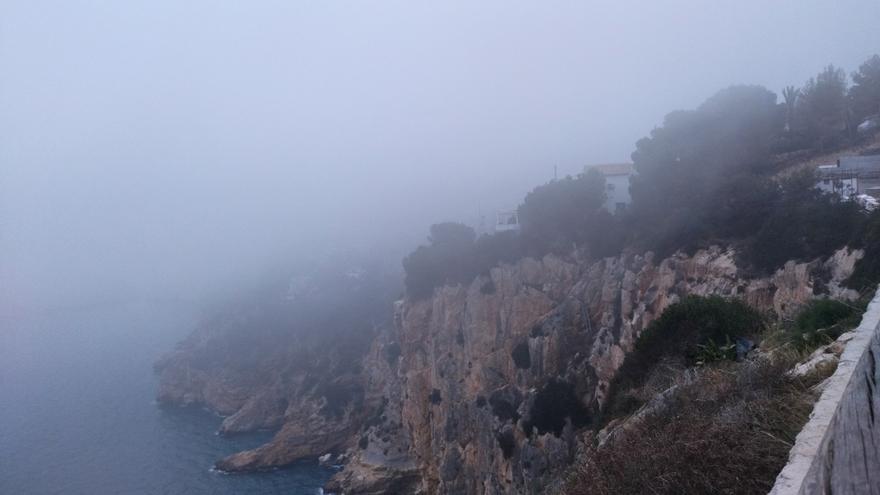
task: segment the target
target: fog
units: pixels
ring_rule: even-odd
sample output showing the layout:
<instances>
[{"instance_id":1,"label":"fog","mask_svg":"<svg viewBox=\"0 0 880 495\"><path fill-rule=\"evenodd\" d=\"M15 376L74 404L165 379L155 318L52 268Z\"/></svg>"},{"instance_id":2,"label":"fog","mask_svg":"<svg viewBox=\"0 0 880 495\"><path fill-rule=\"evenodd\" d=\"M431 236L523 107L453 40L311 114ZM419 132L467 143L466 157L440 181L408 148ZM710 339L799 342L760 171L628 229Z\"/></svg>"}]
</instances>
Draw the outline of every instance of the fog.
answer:
<instances>
[{"instance_id":1,"label":"fog","mask_svg":"<svg viewBox=\"0 0 880 495\"><path fill-rule=\"evenodd\" d=\"M237 2L158 0L147 2L6 0L0 3L0 311L83 304L122 297L200 298L245 283L276 265L346 247L398 254L423 239L431 223L450 219L476 225L481 213L491 221L497 209L514 207L528 190L558 174L576 174L588 163L628 160L635 143L674 109L692 108L719 89L735 83L761 84L778 93L785 84L801 84L829 62L851 71L880 47L880 3L875 0L822 1L510 2Z\"/></svg>"}]
</instances>

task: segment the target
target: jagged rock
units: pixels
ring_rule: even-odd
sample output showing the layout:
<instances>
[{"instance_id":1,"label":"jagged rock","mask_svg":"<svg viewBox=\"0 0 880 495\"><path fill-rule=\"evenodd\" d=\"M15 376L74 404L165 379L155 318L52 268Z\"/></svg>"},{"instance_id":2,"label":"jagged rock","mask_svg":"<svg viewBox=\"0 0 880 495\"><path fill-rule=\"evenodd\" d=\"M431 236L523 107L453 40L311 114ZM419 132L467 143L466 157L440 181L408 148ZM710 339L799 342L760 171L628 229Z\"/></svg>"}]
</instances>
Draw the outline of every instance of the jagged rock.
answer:
<instances>
[{"instance_id":1,"label":"jagged rock","mask_svg":"<svg viewBox=\"0 0 880 495\"><path fill-rule=\"evenodd\" d=\"M817 349L806 359L797 365L791 370L791 374L795 376L804 376L826 365L835 365L839 360L840 356L848 343L855 335L854 331L849 331L842 334L832 343L822 346Z\"/></svg>"},{"instance_id":2,"label":"jagged rock","mask_svg":"<svg viewBox=\"0 0 880 495\"><path fill-rule=\"evenodd\" d=\"M281 428L269 444L222 460L217 467L230 470L260 469L290 463L299 458L346 452L347 464L325 487L327 491L351 493L539 493L559 482L559 474L574 457L584 437L577 431L606 400L609 384L641 332L668 306L688 294L739 297L760 310L787 317L817 294L851 297L840 285L862 252L840 251L825 262L788 263L771 277L751 280L738 271L733 252L713 247L690 256L679 254L657 261L652 254L629 254L586 263L578 253L570 257L546 256L497 267L465 286L441 287L425 300L403 300L395 304L394 327L379 333L356 373L350 372L338 383L361 391L335 415L326 415L326 402L309 382L309 367L290 369L281 356L274 367L267 367L259 384L225 370L197 368L184 350L160 365L161 397L168 401L202 403L230 415L228 432L278 422L280 405L285 405ZM495 291L481 290L490 283Z\"/></svg>"}]
</instances>

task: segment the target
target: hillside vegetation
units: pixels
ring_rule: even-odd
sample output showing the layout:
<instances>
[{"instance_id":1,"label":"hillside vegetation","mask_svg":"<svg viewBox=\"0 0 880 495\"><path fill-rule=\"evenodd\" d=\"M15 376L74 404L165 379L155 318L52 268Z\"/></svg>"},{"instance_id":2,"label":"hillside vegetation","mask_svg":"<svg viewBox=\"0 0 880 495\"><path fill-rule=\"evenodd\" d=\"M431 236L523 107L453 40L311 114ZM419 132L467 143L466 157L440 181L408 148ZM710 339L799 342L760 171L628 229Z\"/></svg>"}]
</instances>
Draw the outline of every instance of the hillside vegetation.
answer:
<instances>
[{"instance_id":1,"label":"hillside vegetation","mask_svg":"<svg viewBox=\"0 0 880 495\"><path fill-rule=\"evenodd\" d=\"M880 280L879 258L880 212L869 215L856 203L817 190L811 170L777 178L782 157L794 155L805 157L855 145L867 139L855 131L861 119L880 112L880 56L873 56L853 74L851 87L843 70L829 65L801 88L785 87L781 103L774 92L759 86L733 86L720 91L693 110L672 112L646 137L637 142L632 157L637 173L631 183L632 204L625 210L613 215L601 208L605 200L603 178L596 172L563 178L534 188L519 207L521 233L477 236L471 228L460 224L443 224L432 227L429 241L405 259L407 294L417 298L429 296L435 286L466 283L498 264L527 256L539 257L549 253L567 253L577 246L596 258L624 251L653 251L663 257L678 250L691 251L714 243L736 247L741 266L757 273L770 273L789 260L807 260L827 256L843 246L867 248L868 252L848 284L859 290Z\"/></svg>"},{"instance_id":2,"label":"hillside vegetation","mask_svg":"<svg viewBox=\"0 0 880 495\"><path fill-rule=\"evenodd\" d=\"M807 420L818 392L814 387L833 372L834 365L820 365L804 376L791 373L792 367L818 346L829 343L858 324L862 308L831 300L817 300L802 309L793 321L770 324L751 308L738 301L692 296L672 305L641 334L611 384L608 402L603 412L602 433L586 447L569 476L566 493L570 495L606 495L624 493L678 494L683 493L767 493L785 463L795 438ZM761 352L748 354L753 344L763 340L772 345L761 345Z\"/></svg>"}]
</instances>

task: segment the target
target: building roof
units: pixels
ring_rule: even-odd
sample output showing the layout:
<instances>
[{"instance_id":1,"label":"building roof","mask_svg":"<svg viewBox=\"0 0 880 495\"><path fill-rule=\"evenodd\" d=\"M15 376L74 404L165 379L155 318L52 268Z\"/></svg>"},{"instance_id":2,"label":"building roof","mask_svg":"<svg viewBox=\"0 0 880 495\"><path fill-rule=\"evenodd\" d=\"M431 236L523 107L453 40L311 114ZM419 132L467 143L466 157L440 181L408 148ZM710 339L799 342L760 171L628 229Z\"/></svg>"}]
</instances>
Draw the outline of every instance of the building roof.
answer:
<instances>
[{"instance_id":1,"label":"building roof","mask_svg":"<svg viewBox=\"0 0 880 495\"><path fill-rule=\"evenodd\" d=\"M840 157L837 163L829 165L823 165L819 166L818 171L821 178L826 179L849 179L853 178L872 179L880 178L880 155L871 155L869 156L850 156Z\"/></svg>"},{"instance_id":2,"label":"building roof","mask_svg":"<svg viewBox=\"0 0 880 495\"><path fill-rule=\"evenodd\" d=\"M880 155L871 155L867 156L851 156L841 157L839 160L839 168L849 170L862 170L871 171L880 170Z\"/></svg>"},{"instance_id":3,"label":"building roof","mask_svg":"<svg viewBox=\"0 0 880 495\"><path fill-rule=\"evenodd\" d=\"M634 168L632 163L616 163L614 164L603 164L587 165L585 168L585 172L591 169L595 170L605 176L634 175Z\"/></svg>"}]
</instances>

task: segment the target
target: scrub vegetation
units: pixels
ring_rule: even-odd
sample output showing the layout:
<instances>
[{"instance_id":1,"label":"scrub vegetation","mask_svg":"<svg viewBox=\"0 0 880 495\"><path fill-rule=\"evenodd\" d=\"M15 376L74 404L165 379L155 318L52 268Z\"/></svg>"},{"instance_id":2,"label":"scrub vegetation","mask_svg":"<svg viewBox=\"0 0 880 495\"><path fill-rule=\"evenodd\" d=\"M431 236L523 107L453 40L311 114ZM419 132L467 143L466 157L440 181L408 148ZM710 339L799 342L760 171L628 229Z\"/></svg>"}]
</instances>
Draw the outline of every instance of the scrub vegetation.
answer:
<instances>
[{"instance_id":1,"label":"scrub vegetation","mask_svg":"<svg viewBox=\"0 0 880 495\"><path fill-rule=\"evenodd\" d=\"M736 248L741 266L758 274L769 274L789 260L808 260L828 256L841 247L867 248L872 255L879 248L880 212L869 214L856 202L817 190L811 169L795 173L779 173L786 168L814 156L858 144L868 138L854 129L862 119L880 111L880 57L874 55L852 75L853 85L848 87L845 72L830 65L799 88L785 87L781 103L773 92L759 86L733 86L720 91L693 110L671 112L651 134L637 142L632 157L637 174L631 180L632 204L613 215L603 208L605 196L604 180L596 171L554 181L534 188L519 207L520 235L509 232L478 237L472 229L459 223L433 225L427 245L420 247L404 260L407 293L416 299L430 295L434 288L446 284L466 284L500 263L508 263L525 256L540 257L549 253L566 254L579 247L594 258L615 255L623 251L653 251L662 257L679 250L690 252L716 243ZM848 284L859 289L880 281L879 256L865 256Z\"/></svg>"},{"instance_id":2,"label":"scrub vegetation","mask_svg":"<svg viewBox=\"0 0 880 495\"><path fill-rule=\"evenodd\" d=\"M640 337L612 384L609 400L602 419L603 434L587 444L569 476L566 492L570 495L599 495L625 493L677 494L682 493L767 493L780 469L785 465L796 436L805 424L818 393L814 387L835 370L833 365L819 366L805 376L794 376L788 371L814 348L854 325L861 313L859 308L828 300L818 300L802 310L791 325L782 328L783 342L773 342L776 351L737 353L740 343L780 333L769 330L761 316L742 303L714 298L690 297L669 307ZM707 344L720 341L737 343L712 346L715 358L705 360Z\"/></svg>"},{"instance_id":3,"label":"scrub vegetation","mask_svg":"<svg viewBox=\"0 0 880 495\"><path fill-rule=\"evenodd\" d=\"M695 378L688 381L681 379L674 390L656 410L612 437L603 446L589 445L579 461L574 464L566 489L568 495L605 495L631 493L674 494L689 493L738 494L769 492L777 474L785 464L797 434L807 420L816 396L812 388L831 372L824 368L804 378L790 377L786 372L796 361L797 354L750 359L740 363L725 362L698 370Z\"/></svg>"}]
</instances>

